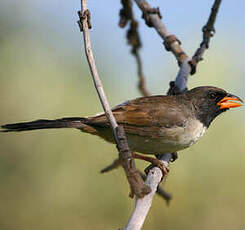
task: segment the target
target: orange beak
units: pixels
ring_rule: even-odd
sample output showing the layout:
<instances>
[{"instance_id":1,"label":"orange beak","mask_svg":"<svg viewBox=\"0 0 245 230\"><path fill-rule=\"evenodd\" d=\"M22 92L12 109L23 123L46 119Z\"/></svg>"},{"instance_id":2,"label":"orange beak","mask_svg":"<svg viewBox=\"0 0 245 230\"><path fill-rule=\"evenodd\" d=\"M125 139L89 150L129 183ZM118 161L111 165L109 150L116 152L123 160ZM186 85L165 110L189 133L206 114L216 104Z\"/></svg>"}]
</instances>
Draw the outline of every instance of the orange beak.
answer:
<instances>
[{"instance_id":1,"label":"orange beak","mask_svg":"<svg viewBox=\"0 0 245 230\"><path fill-rule=\"evenodd\" d=\"M238 107L242 106L243 101L238 97L233 95L227 95L227 96L220 100L220 101L216 104L220 106L220 109L226 109ZM239 101L240 103L235 102L235 101Z\"/></svg>"}]
</instances>

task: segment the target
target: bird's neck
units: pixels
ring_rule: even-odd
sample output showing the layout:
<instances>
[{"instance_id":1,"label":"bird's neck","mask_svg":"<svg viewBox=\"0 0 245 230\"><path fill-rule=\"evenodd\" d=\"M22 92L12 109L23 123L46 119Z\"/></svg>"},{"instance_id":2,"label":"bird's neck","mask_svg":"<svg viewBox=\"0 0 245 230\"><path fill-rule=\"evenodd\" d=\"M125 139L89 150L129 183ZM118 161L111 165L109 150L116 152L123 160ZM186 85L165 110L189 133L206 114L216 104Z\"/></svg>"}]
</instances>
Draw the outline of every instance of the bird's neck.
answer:
<instances>
[{"instance_id":1,"label":"bird's neck","mask_svg":"<svg viewBox=\"0 0 245 230\"><path fill-rule=\"evenodd\" d=\"M213 111L212 112L207 108L208 109L200 110L196 110L196 117L199 121L203 123L204 126L208 128L212 122L218 115L222 113L222 111L221 110Z\"/></svg>"}]
</instances>

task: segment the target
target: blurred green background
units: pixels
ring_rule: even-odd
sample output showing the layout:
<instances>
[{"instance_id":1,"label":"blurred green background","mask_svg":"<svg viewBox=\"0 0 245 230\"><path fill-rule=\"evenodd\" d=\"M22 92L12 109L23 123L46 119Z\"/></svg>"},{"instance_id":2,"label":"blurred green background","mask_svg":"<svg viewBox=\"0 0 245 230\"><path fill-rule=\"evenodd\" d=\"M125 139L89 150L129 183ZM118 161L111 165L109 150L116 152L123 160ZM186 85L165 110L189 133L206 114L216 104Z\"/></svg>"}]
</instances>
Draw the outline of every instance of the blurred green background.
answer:
<instances>
[{"instance_id":1,"label":"blurred green background","mask_svg":"<svg viewBox=\"0 0 245 230\"><path fill-rule=\"evenodd\" d=\"M116 148L96 137L81 133L75 130L45 130L14 134L0 134L0 230L19 230L114 229L125 226L135 202L128 198L129 189L123 170L119 169L102 176L99 171L117 157ZM91 115L102 110L93 86L84 54L82 37L76 24L80 1L55 0L51 1L15 0L0 0L0 124L32 120L40 118L52 119L67 116L82 116ZM156 196L143 229L189 229L201 229L243 230L245 226L244 220L245 192L245 157L244 140L245 136L244 107L228 112L217 119L200 142L189 149L179 153L179 159L173 164L165 188L175 196L168 208L162 199ZM137 82L135 61L130 54L125 38L125 31L117 27L120 2L115 0L99 1L92 0L88 2L92 13L93 28L91 32L94 53L100 74L111 105L140 96L136 86ZM211 43L210 48L205 54L205 59L198 67L197 74L190 78L189 87L204 85L213 85L221 87L245 99L244 81L245 26L244 1L224 1L221 7L216 26L217 33ZM201 41L201 28L206 21L213 1L159 1L148 1L154 6L159 6L163 14L163 19L170 31L177 35L183 43L184 50L191 56ZM167 91L169 82L175 78L178 69L174 57L163 49L161 38L151 29L147 28L140 18L141 14L135 6L136 15L139 19L143 47L141 51L148 89L154 94L162 94ZM137 162L137 166L142 169L147 165Z\"/></svg>"}]
</instances>

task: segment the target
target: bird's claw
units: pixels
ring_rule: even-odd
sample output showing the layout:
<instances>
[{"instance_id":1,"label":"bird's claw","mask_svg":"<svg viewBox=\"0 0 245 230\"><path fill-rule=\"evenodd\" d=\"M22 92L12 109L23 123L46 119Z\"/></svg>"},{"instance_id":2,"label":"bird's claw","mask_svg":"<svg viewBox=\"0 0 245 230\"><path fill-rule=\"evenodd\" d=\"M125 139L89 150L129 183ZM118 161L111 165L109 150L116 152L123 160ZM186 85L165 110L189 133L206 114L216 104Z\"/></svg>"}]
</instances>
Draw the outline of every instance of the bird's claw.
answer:
<instances>
[{"instance_id":1,"label":"bird's claw","mask_svg":"<svg viewBox=\"0 0 245 230\"><path fill-rule=\"evenodd\" d=\"M158 159L152 159L152 164L149 166L144 170L147 175L151 169L155 167L158 167L162 172L162 178L164 178L169 172L169 167L168 167Z\"/></svg>"}]
</instances>

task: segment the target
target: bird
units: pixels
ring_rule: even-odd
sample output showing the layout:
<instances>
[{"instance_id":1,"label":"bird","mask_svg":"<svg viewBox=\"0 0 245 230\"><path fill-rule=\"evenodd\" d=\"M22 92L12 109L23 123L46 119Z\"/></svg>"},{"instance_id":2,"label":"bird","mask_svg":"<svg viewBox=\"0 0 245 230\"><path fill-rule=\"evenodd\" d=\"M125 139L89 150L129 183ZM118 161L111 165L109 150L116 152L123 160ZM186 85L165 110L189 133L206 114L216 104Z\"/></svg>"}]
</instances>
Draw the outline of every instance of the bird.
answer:
<instances>
[{"instance_id":1,"label":"bird","mask_svg":"<svg viewBox=\"0 0 245 230\"><path fill-rule=\"evenodd\" d=\"M171 153L179 151L189 147L198 141L203 135L215 118L229 109L241 106L243 102L239 97L229 93L223 89L212 86L200 86L176 95L159 95L142 97L127 101L112 108L112 111L118 124L124 128L130 149L134 152L145 154L160 154ZM104 112L90 117L69 117L52 120L41 119L33 121L2 125L1 132L18 132L42 129L69 128L74 128L86 133L99 136L108 142L115 143L113 132ZM135 153L133 157L154 162L152 157L145 157Z\"/></svg>"}]
</instances>

